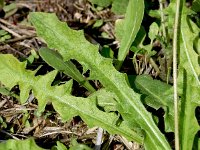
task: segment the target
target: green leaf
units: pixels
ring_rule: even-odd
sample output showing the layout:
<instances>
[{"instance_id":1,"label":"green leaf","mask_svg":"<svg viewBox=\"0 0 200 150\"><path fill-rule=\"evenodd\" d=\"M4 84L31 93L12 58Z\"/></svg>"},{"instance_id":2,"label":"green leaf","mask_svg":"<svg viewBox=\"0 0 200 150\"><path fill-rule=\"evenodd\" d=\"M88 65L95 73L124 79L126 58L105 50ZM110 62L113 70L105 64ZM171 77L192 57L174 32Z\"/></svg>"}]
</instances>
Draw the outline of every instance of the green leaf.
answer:
<instances>
[{"instance_id":1,"label":"green leaf","mask_svg":"<svg viewBox=\"0 0 200 150\"><path fill-rule=\"evenodd\" d=\"M123 37L123 36L124 32L123 34L124 30L123 28L124 26L124 19L117 19L115 22L115 35L118 41L121 41Z\"/></svg>"},{"instance_id":2,"label":"green leaf","mask_svg":"<svg viewBox=\"0 0 200 150\"><path fill-rule=\"evenodd\" d=\"M197 36L194 41L194 50L198 53L196 54L200 55L200 37L198 36Z\"/></svg>"},{"instance_id":3,"label":"green leaf","mask_svg":"<svg viewBox=\"0 0 200 150\"><path fill-rule=\"evenodd\" d=\"M28 71L25 73L19 70L23 70L25 68L26 64L26 62L21 63L19 64L17 59L10 59L13 56L9 55L7 56L2 56L1 60L0 58L1 65L0 63L0 68L2 72L1 75L1 80L0 80L9 90L16 85L20 85L18 86L22 87L20 95L20 101L21 103L25 103L29 95L30 88L31 87L22 80L24 80L28 82L29 78L29 74L33 75L36 73L32 71ZM14 69L14 70L9 72L9 69ZM9 68L8 70L5 68ZM7 58L9 58L8 59L4 59ZM3 71L6 70L8 71ZM30 81L32 81L31 79Z\"/></svg>"},{"instance_id":4,"label":"green leaf","mask_svg":"<svg viewBox=\"0 0 200 150\"><path fill-rule=\"evenodd\" d=\"M98 5L102 7L106 7L110 5L111 4L113 0L88 0L92 3Z\"/></svg>"},{"instance_id":5,"label":"green leaf","mask_svg":"<svg viewBox=\"0 0 200 150\"><path fill-rule=\"evenodd\" d=\"M39 51L40 56L51 66L55 69L59 71L61 71L65 74L69 76L78 82L91 92L97 91L90 85L90 84L83 76L76 67L71 61L64 62L62 56L58 53L54 51L47 48L41 48Z\"/></svg>"},{"instance_id":6,"label":"green leaf","mask_svg":"<svg viewBox=\"0 0 200 150\"><path fill-rule=\"evenodd\" d=\"M181 149L184 150L192 149L194 141L195 136L198 132L200 129L199 125L195 116L195 110L197 106L197 104L192 102L196 100L200 101L199 100L200 96L199 92L200 88L195 87L192 83L194 83L195 79L186 73L186 71L184 71L183 86L183 93L181 97L181 105L180 120L179 125L180 123L180 133ZM186 141L188 142L185 142Z\"/></svg>"},{"instance_id":7,"label":"green leaf","mask_svg":"<svg viewBox=\"0 0 200 150\"><path fill-rule=\"evenodd\" d=\"M102 26L104 22L102 21L104 20L96 20L96 21L93 26L93 28L98 28Z\"/></svg>"},{"instance_id":8,"label":"green leaf","mask_svg":"<svg viewBox=\"0 0 200 150\"><path fill-rule=\"evenodd\" d=\"M2 42L6 41L6 40L11 38L11 36L8 32L4 30L0 30L0 42Z\"/></svg>"},{"instance_id":9,"label":"green leaf","mask_svg":"<svg viewBox=\"0 0 200 150\"><path fill-rule=\"evenodd\" d=\"M128 125L132 128L140 126L146 134L145 135L144 143L147 150L150 143L152 147L159 149L171 149L163 134L159 130L155 124L150 114L143 105L140 100L140 95L136 93L131 89L127 83L125 76L117 71L112 64L112 60L101 56L98 51L98 46L93 45L86 40L84 36L83 31L76 31L69 28L66 24L59 21L57 17L53 14L41 13L31 13L29 16L30 21L33 23L37 30L38 35L42 37L47 43L49 47L58 50L65 60L74 59L83 64L90 70L90 78L93 79L99 80L107 90L114 93L117 97L117 106L118 110ZM93 110L94 104L88 110L84 110L79 114ZM78 103L71 108L75 108L82 103L75 101L77 100L73 100L74 103ZM84 118L85 116L82 115L84 119L89 123L90 123L91 118ZM88 106L86 103L87 101L83 100L85 105L80 108ZM108 121L109 120L104 114L104 119ZM96 113L98 117L103 115ZM69 98L70 102L73 99ZM146 142L147 139L151 141ZM101 123L97 120L98 124ZM92 122L95 123L95 121Z\"/></svg>"},{"instance_id":10,"label":"green leaf","mask_svg":"<svg viewBox=\"0 0 200 150\"><path fill-rule=\"evenodd\" d=\"M1 84L0 87L0 93L3 95L11 96L17 98L18 100L19 96L11 92L6 88L5 87L1 87Z\"/></svg>"},{"instance_id":11,"label":"green leaf","mask_svg":"<svg viewBox=\"0 0 200 150\"><path fill-rule=\"evenodd\" d=\"M15 12L16 14L17 9L18 11L17 4L13 2L14 3L8 4L10 5L6 5L3 7L3 11L4 10L6 14L5 17L8 17L14 14Z\"/></svg>"},{"instance_id":12,"label":"green leaf","mask_svg":"<svg viewBox=\"0 0 200 150\"><path fill-rule=\"evenodd\" d=\"M50 149L53 150L67 150L67 149L64 144L63 144L58 141L56 142L57 146L54 146Z\"/></svg>"},{"instance_id":13,"label":"green leaf","mask_svg":"<svg viewBox=\"0 0 200 150\"><path fill-rule=\"evenodd\" d=\"M11 35L6 35L2 37L0 37L0 42L3 42L9 39L11 39Z\"/></svg>"},{"instance_id":14,"label":"green leaf","mask_svg":"<svg viewBox=\"0 0 200 150\"><path fill-rule=\"evenodd\" d=\"M128 7L129 0L114 0L112 4L112 6L111 10L116 14L121 15L126 13L127 5Z\"/></svg>"},{"instance_id":15,"label":"green leaf","mask_svg":"<svg viewBox=\"0 0 200 150\"><path fill-rule=\"evenodd\" d=\"M22 140L15 140L11 139L6 141L7 142L1 143L0 144L0 149L5 150L43 150L45 149L41 148L40 147L36 145L34 139L30 138L32 139Z\"/></svg>"},{"instance_id":16,"label":"green leaf","mask_svg":"<svg viewBox=\"0 0 200 150\"><path fill-rule=\"evenodd\" d=\"M58 71L52 71L45 75L41 76L35 76L35 71L26 70L26 63L20 62L13 56L9 54L5 55L0 53L0 68L2 72L0 75L0 81L7 87L11 88L15 85L19 85L20 89L20 97L27 97L31 89L34 95L38 101L38 113L43 112L46 105L48 101L53 103L53 106L60 115L63 121L69 120L73 117L78 115L90 126L99 126L105 129L112 134L118 134L122 135L128 139L137 141L138 143L142 143L143 139L139 134L133 131L126 125L124 121L117 125L115 123L118 116L114 113L109 113L99 110L96 105L96 99L92 98L87 98L75 97L70 95L72 87L72 82L70 81L64 84L57 86L51 86L52 83Z\"/></svg>"},{"instance_id":17,"label":"green leaf","mask_svg":"<svg viewBox=\"0 0 200 150\"><path fill-rule=\"evenodd\" d=\"M158 23L153 22L150 27L148 35L151 40L151 44L152 43L154 39L155 39L158 34L159 30L159 28L157 24Z\"/></svg>"},{"instance_id":18,"label":"green leaf","mask_svg":"<svg viewBox=\"0 0 200 150\"><path fill-rule=\"evenodd\" d=\"M8 34L8 32L4 30L0 30L0 36L4 36L4 35Z\"/></svg>"},{"instance_id":19,"label":"green leaf","mask_svg":"<svg viewBox=\"0 0 200 150\"><path fill-rule=\"evenodd\" d=\"M144 13L144 1L142 0L130 0L128 6L125 16L124 27L124 32L123 37L121 41L119 50L118 55L118 56L119 63L117 67L119 69L121 66L128 52L130 47L136 36L140 28Z\"/></svg>"},{"instance_id":20,"label":"green leaf","mask_svg":"<svg viewBox=\"0 0 200 150\"><path fill-rule=\"evenodd\" d=\"M160 14L160 10L149 10L148 15L154 18L158 18L159 20L161 18Z\"/></svg>"},{"instance_id":21,"label":"green leaf","mask_svg":"<svg viewBox=\"0 0 200 150\"><path fill-rule=\"evenodd\" d=\"M182 18L181 33L181 47L185 54L181 55L182 60L184 56L185 61L183 61L181 65L188 71L188 74L192 74L192 75L196 81L195 84L200 87L199 74L200 76L200 69L199 65L198 60L199 55L194 51L193 47L193 43L198 33L194 31L197 30L199 31L198 27L191 21L189 23L189 21L186 15L185 14ZM190 28L192 25L194 30L193 30Z\"/></svg>"},{"instance_id":22,"label":"green leaf","mask_svg":"<svg viewBox=\"0 0 200 150\"><path fill-rule=\"evenodd\" d=\"M10 96L11 94L11 92L7 89L5 87L1 87L0 85L0 93L4 95Z\"/></svg>"},{"instance_id":23,"label":"green leaf","mask_svg":"<svg viewBox=\"0 0 200 150\"><path fill-rule=\"evenodd\" d=\"M0 0L0 8L1 10L4 6L4 0Z\"/></svg>"},{"instance_id":24,"label":"green leaf","mask_svg":"<svg viewBox=\"0 0 200 150\"><path fill-rule=\"evenodd\" d=\"M146 35L146 32L143 26L141 26L139 31L138 32L136 37L133 43L133 45L139 47L139 48L143 48L144 47L143 43L145 39Z\"/></svg>"},{"instance_id":25,"label":"green leaf","mask_svg":"<svg viewBox=\"0 0 200 150\"><path fill-rule=\"evenodd\" d=\"M181 28L180 35L181 33L180 46L180 59L178 79L179 87L181 89L181 104L180 123L179 121L180 127L180 135L181 149L185 150L192 149L193 147L195 135L196 135L200 128L196 118L195 115L195 110L197 106L200 106L199 100L200 98L200 92L199 94L200 88L199 76L200 74L200 65L199 67L198 59L199 55L197 54L193 48L193 44L196 37L198 33L195 31L199 31L199 28L188 18L186 13L185 12L183 16L182 14L181 24Z\"/></svg>"},{"instance_id":26,"label":"green leaf","mask_svg":"<svg viewBox=\"0 0 200 150\"><path fill-rule=\"evenodd\" d=\"M71 145L69 150L93 150L87 146L83 144L79 144L75 139L73 139L70 144Z\"/></svg>"},{"instance_id":27,"label":"green leaf","mask_svg":"<svg viewBox=\"0 0 200 150\"><path fill-rule=\"evenodd\" d=\"M165 11L163 13L169 16L166 18L166 20L165 24L166 24L169 36L169 37L173 37L173 33L174 19L175 14L176 10L176 1L172 1L168 4L170 5L162 11Z\"/></svg>"},{"instance_id":28,"label":"green leaf","mask_svg":"<svg viewBox=\"0 0 200 150\"><path fill-rule=\"evenodd\" d=\"M114 57L114 53L110 47L106 46L104 46L101 51L101 55L104 57L109 58L113 58Z\"/></svg>"},{"instance_id":29,"label":"green leaf","mask_svg":"<svg viewBox=\"0 0 200 150\"><path fill-rule=\"evenodd\" d=\"M165 122L165 131L168 132L173 132L174 130L174 123L173 125L174 119L173 115L174 117L173 95L172 86L158 80L153 80L152 77L151 77L147 75L140 75L135 78L134 83L135 88L140 91L140 93L144 94L143 97L144 102L148 105L156 109L158 109L162 107L165 111L165 116L164 114Z\"/></svg>"},{"instance_id":30,"label":"green leaf","mask_svg":"<svg viewBox=\"0 0 200 150\"><path fill-rule=\"evenodd\" d=\"M192 10L194 10L196 12L200 12L200 0L194 0L192 3Z\"/></svg>"},{"instance_id":31,"label":"green leaf","mask_svg":"<svg viewBox=\"0 0 200 150\"><path fill-rule=\"evenodd\" d=\"M104 108L104 109L106 112L117 111L117 103L115 99L116 99L116 95L115 94L108 91L105 90L107 89L100 89L100 90L91 95L90 94L90 98L91 98L95 97L93 98L97 99L97 105L103 108Z\"/></svg>"}]
</instances>

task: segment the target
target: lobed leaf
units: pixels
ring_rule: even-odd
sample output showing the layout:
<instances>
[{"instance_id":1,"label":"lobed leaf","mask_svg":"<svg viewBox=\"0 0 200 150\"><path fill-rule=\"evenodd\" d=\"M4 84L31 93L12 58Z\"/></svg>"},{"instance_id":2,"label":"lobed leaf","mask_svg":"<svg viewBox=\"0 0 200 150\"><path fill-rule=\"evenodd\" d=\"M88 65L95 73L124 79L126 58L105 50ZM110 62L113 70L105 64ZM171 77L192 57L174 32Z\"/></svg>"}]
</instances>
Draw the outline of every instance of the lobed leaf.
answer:
<instances>
[{"instance_id":1,"label":"lobed leaf","mask_svg":"<svg viewBox=\"0 0 200 150\"><path fill-rule=\"evenodd\" d=\"M38 35L42 37L47 43L49 47L57 50L62 56L64 60L75 59L90 70L90 78L93 79L99 80L107 90L114 93L117 97L117 108L123 118L129 125L133 129L138 126L145 131L145 136L144 143L147 150L149 146L150 147L154 147L156 149L171 149L167 141L164 136L159 130L155 124L149 112L145 108L140 100L140 95L136 93L131 89L127 83L125 76L117 71L112 64L112 60L107 58L103 58L98 52L98 47L89 43L84 37L83 31L76 31L69 28L66 24L59 21L57 17L53 14L41 13L32 13L28 16L30 20L36 28ZM72 106L75 107L75 105Z\"/></svg>"},{"instance_id":2,"label":"lobed leaf","mask_svg":"<svg viewBox=\"0 0 200 150\"><path fill-rule=\"evenodd\" d=\"M115 94L110 92L105 89L101 89L99 90L93 94L91 95L90 96L91 99L93 97L97 99L97 104L98 106L103 108L106 112L117 111L117 103L115 99L117 98Z\"/></svg>"},{"instance_id":3,"label":"lobed leaf","mask_svg":"<svg viewBox=\"0 0 200 150\"><path fill-rule=\"evenodd\" d=\"M35 141L33 140L35 139L30 138L32 139L22 140L15 140L11 139L6 141L7 142L1 143L0 144L0 149L3 150L28 150L26 149L31 150L44 150L44 149L36 145Z\"/></svg>"},{"instance_id":4,"label":"lobed leaf","mask_svg":"<svg viewBox=\"0 0 200 150\"><path fill-rule=\"evenodd\" d=\"M33 138L29 138L31 139L21 140L16 140L12 139L8 140L5 142L0 143L0 149L3 150L46 150L42 148L37 145L36 144ZM77 143L77 142L78 141L74 140L73 139L72 144L69 149L70 150L91 150L90 148L85 145ZM67 150L67 149L64 144L63 144L59 142L56 142L57 146L54 146L50 149L53 150Z\"/></svg>"},{"instance_id":5,"label":"lobed leaf","mask_svg":"<svg viewBox=\"0 0 200 150\"><path fill-rule=\"evenodd\" d=\"M140 90L140 93L144 94L143 99L145 103L149 106L154 107L152 108L158 109L162 107L165 111L165 116L164 114L165 122L165 131L168 132L173 132L174 130L174 124L173 126L174 119L173 115L174 117L173 95L172 86L158 80L153 79L149 76L145 75L140 75L135 78L134 84L137 89Z\"/></svg>"},{"instance_id":6,"label":"lobed leaf","mask_svg":"<svg viewBox=\"0 0 200 150\"><path fill-rule=\"evenodd\" d=\"M118 134L122 135L128 139L137 141L138 143L142 143L143 139L140 135L132 130L126 125L123 120L120 125L116 125L115 123L118 116L114 113L104 112L98 109L96 105L96 98L87 98L75 97L70 95L72 87L72 82L70 81L64 84L57 86L51 86L52 83L58 71L52 71L45 75L41 76L35 76L35 71L26 70L26 62L20 62L13 56L9 54L5 55L0 53L0 68L2 72L0 75L0 81L7 87L11 88L15 85L19 85L20 89L20 99L22 96L24 102L27 100L29 92L32 90L34 95L38 101L38 111L39 113L43 112L46 105L48 101L52 102L54 108L61 116L63 121L67 121L73 117L78 115L90 126L99 126L105 129L112 134Z\"/></svg>"}]
</instances>

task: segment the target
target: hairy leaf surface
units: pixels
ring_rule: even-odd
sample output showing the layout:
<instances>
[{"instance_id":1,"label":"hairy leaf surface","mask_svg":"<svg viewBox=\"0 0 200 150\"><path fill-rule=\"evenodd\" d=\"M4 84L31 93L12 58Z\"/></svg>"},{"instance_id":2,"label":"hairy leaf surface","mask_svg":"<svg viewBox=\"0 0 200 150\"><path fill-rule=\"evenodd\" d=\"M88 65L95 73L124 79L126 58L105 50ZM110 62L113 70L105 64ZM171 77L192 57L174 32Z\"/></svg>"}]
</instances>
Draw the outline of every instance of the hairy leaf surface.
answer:
<instances>
[{"instance_id":1,"label":"hairy leaf surface","mask_svg":"<svg viewBox=\"0 0 200 150\"><path fill-rule=\"evenodd\" d=\"M138 143L142 143L143 138L139 135L133 131L122 121L120 125L116 125L115 123L118 116L114 113L110 113L104 112L100 110L96 107L96 98L87 98L75 97L70 95L71 91L72 82L70 81L66 83L59 86L51 86L52 83L58 71L52 71L45 75L41 76L35 76L35 71L26 70L26 62L20 62L13 56L9 54L6 55L0 54L0 68L2 72L0 75L0 81L7 87L11 88L15 85L19 85L20 89L20 96L23 100L20 102L24 102L27 100L30 90L32 90L34 95L38 100L38 111L42 113L48 101L52 102L55 109L61 116L63 121L67 121L73 117L78 115L90 126L99 126L105 129L112 134L120 134L124 136L128 139L137 141Z\"/></svg>"},{"instance_id":2,"label":"hairy leaf surface","mask_svg":"<svg viewBox=\"0 0 200 150\"><path fill-rule=\"evenodd\" d=\"M144 102L148 105L156 109L159 109L161 106L165 111L165 116L164 114L165 122L165 128L166 132L173 132L174 130L174 124L173 126L174 118L174 112L173 99L173 95L172 86L158 80L153 80L150 76L144 75L140 75L142 76L137 76L134 83L135 83L136 88L143 94L144 94Z\"/></svg>"},{"instance_id":3,"label":"hairy leaf surface","mask_svg":"<svg viewBox=\"0 0 200 150\"><path fill-rule=\"evenodd\" d=\"M144 142L147 149L151 146L157 149L171 149L165 138L159 130L155 124L151 116L147 111L143 105L140 100L140 96L131 89L127 83L125 76L117 71L112 64L112 59L104 58L99 54L97 46L91 44L84 38L83 31L76 31L69 28L66 24L59 21L57 17L53 14L39 13L31 13L29 17L30 21L33 23L37 30L38 35L42 37L47 43L49 47L58 50L65 60L74 59L79 62L90 70L90 78L99 80L107 90L113 92L117 97L118 106L118 110L122 116L124 120L128 123L131 128L133 128L137 125L141 127L145 131L146 135L145 140L148 139L148 142Z\"/></svg>"}]
</instances>

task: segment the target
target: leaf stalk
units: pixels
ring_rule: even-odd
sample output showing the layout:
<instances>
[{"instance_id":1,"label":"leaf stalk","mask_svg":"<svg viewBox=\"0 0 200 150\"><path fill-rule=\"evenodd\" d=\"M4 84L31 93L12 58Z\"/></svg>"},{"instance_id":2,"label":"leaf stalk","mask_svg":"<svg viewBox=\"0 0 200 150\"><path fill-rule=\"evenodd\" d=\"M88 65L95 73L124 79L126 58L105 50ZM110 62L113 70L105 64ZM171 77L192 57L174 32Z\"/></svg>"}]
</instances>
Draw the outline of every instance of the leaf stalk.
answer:
<instances>
[{"instance_id":1,"label":"leaf stalk","mask_svg":"<svg viewBox=\"0 0 200 150\"><path fill-rule=\"evenodd\" d=\"M177 59L178 43L179 34L180 24L180 10L181 0L177 0L176 3L176 11L174 24L174 28L173 43L173 79L174 95L174 118L175 134L175 150L179 150L180 149L179 138L179 121L178 104L178 99L177 82Z\"/></svg>"}]
</instances>

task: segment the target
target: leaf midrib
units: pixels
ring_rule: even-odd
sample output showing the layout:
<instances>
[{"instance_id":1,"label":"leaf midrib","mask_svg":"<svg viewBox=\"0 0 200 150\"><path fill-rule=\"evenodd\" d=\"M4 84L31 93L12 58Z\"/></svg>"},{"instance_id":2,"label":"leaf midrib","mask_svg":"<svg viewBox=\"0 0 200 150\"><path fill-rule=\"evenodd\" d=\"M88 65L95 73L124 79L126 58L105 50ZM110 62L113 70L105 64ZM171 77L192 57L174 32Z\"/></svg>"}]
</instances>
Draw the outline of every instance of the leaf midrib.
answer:
<instances>
[{"instance_id":1,"label":"leaf midrib","mask_svg":"<svg viewBox=\"0 0 200 150\"><path fill-rule=\"evenodd\" d=\"M148 112L144 109L143 108L144 112L141 111L141 107L140 106L144 107L142 104L138 103L132 103L134 102L138 102L130 97L132 96L128 96L126 95L131 94L127 92L130 91L132 95L136 94L127 86L129 85L125 85L123 86L128 87L124 92L123 90L125 89L120 89L111 79L104 74L105 70L98 69L102 67L97 66L99 65L90 64L90 61L87 61L89 65L91 70L96 70L96 71L98 74L98 76L102 76L106 77L107 80L103 79L105 80L101 81L102 82L109 82L110 85L114 85L112 86L121 94L116 93L116 95L120 95L122 96L118 96L123 105L124 102L121 100L127 100L127 103L131 104L127 106L130 106L132 106L132 108L131 107L130 108L131 111L134 107L134 109L141 117L147 126L150 130L150 132L147 130L146 132L152 133L156 138L162 146L164 143L164 146L167 150L169 147L166 143L163 138L160 137L162 134L157 128L152 119L148 117L148 121L146 118L147 117L146 115ZM40 20L36 18L35 19L39 22L49 30L57 37L58 37L62 40L59 41L66 41L67 44L68 42L63 34L60 35L58 31L57 33L56 30L53 30L50 28ZM73 56L77 61L79 61L83 62L88 59L87 57L83 55L84 53L82 53L82 56L84 56L85 59L81 60L80 59L79 57ZM99 58L102 57L99 53ZM106 59L102 58L101 61ZM87 46L89 46L88 48L90 49L90 45ZM75 48L78 50L76 46ZM124 80L120 77L122 80L122 81ZM41 35L42 37L44 36L42 35ZM72 50L71 47L70 50ZM84 48L86 48L85 46ZM80 47L79 49L81 49ZM144 113L145 111L145 115ZM62 22L61 23L62 25ZM123 106L122 107L123 109ZM140 107L137 107L138 106ZM122 113L123 115L123 112Z\"/></svg>"},{"instance_id":2,"label":"leaf midrib","mask_svg":"<svg viewBox=\"0 0 200 150\"><path fill-rule=\"evenodd\" d=\"M72 108L79 113L77 114L81 116L83 115L87 116L89 118L93 118L93 120L95 120L101 123L102 124L106 124L106 126L109 126L111 128L115 128L115 130L117 130L120 134L121 132L120 128L115 127L115 125L112 125L106 122L101 120L101 119L94 117L94 115L90 115L87 113L86 112L88 111L82 111L76 107L72 106L74 105L69 105L71 104L66 102L68 101L64 98L57 96L54 95L55 99L56 99L65 104L69 106L68 107ZM136 142L140 143L141 145L142 141L142 137L141 139L132 139L137 141ZM129 133L126 133L126 135L130 137ZM125 133L124 131L123 133Z\"/></svg>"},{"instance_id":3,"label":"leaf midrib","mask_svg":"<svg viewBox=\"0 0 200 150\"><path fill-rule=\"evenodd\" d=\"M183 39L184 50L186 54L187 59L188 59L189 64L195 78L199 86L200 86L200 81L199 81L197 72L196 72L191 59L190 58L188 51L189 51L187 45L186 46L186 41L184 37L187 35L183 35L185 34L183 32L181 28L182 39Z\"/></svg>"}]
</instances>

